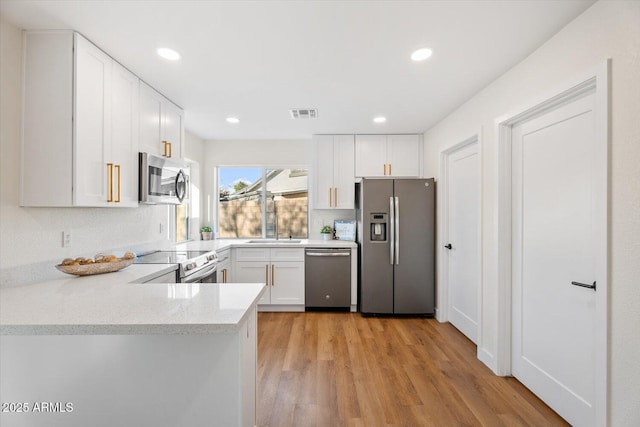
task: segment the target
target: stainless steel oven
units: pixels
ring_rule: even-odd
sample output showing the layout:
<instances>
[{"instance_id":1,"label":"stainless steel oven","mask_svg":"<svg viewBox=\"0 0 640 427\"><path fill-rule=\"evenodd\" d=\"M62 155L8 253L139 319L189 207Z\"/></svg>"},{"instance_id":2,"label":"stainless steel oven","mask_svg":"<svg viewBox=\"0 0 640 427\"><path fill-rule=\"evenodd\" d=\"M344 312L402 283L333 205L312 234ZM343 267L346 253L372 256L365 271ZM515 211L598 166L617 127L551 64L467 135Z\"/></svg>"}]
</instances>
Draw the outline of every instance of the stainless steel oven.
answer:
<instances>
[{"instance_id":1,"label":"stainless steel oven","mask_svg":"<svg viewBox=\"0 0 640 427\"><path fill-rule=\"evenodd\" d=\"M189 179L189 169L187 165L181 162L166 158L145 153L139 153L139 199L140 203L151 204L181 204L187 195Z\"/></svg>"},{"instance_id":2,"label":"stainless steel oven","mask_svg":"<svg viewBox=\"0 0 640 427\"><path fill-rule=\"evenodd\" d=\"M177 264L178 270L177 274L179 283L217 283L217 256L215 251L154 251L139 255L134 263L141 264Z\"/></svg>"},{"instance_id":3,"label":"stainless steel oven","mask_svg":"<svg viewBox=\"0 0 640 427\"><path fill-rule=\"evenodd\" d=\"M215 262L209 265L202 268L190 275L180 278L180 283L217 283L217 266Z\"/></svg>"}]
</instances>

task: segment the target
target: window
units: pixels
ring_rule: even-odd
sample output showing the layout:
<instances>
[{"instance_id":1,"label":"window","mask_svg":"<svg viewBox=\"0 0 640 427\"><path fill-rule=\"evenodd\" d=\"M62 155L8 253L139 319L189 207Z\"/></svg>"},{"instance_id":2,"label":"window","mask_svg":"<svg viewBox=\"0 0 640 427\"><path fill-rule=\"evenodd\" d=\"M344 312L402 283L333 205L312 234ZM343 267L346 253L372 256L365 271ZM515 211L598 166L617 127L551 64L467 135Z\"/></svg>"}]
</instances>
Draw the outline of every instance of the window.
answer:
<instances>
[{"instance_id":1,"label":"window","mask_svg":"<svg viewBox=\"0 0 640 427\"><path fill-rule=\"evenodd\" d=\"M190 205L187 199L182 205L176 205L175 209L176 229L176 235L175 242L183 242L189 240L189 217Z\"/></svg>"},{"instance_id":2,"label":"window","mask_svg":"<svg viewBox=\"0 0 640 427\"><path fill-rule=\"evenodd\" d=\"M219 193L218 198L218 238L287 238L291 237L300 238L308 238L308 169L293 169L222 167L218 170Z\"/></svg>"}]
</instances>

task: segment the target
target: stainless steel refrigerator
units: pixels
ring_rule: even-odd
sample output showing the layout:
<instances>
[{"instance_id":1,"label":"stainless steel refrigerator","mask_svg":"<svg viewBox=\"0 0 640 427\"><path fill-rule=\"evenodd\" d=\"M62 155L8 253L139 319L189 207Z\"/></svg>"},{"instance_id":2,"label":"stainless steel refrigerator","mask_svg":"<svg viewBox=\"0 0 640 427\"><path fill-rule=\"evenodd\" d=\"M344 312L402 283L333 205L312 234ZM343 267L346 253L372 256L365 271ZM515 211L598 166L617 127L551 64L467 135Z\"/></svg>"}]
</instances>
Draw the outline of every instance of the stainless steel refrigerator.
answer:
<instances>
[{"instance_id":1,"label":"stainless steel refrigerator","mask_svg":"<svg viewBox=\"0 0 640 427\"><path fill-rule=\"evenodd\" d=\"M399 314L434 315L435 296L435 183L433 179L364 179L357 186L356 191L358 202L357 206L359 265L359 311L364 314Z\"/></svg>"}]
</instances>

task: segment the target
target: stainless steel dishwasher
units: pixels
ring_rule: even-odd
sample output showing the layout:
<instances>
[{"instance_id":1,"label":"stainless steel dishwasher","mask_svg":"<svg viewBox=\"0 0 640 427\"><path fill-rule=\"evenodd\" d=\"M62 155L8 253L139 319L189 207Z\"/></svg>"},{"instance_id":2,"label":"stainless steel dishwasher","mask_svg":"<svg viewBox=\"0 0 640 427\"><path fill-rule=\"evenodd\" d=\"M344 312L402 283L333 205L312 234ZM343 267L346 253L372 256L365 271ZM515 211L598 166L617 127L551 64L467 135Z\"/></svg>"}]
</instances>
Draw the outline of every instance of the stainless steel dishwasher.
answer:
<instances>
[{"instance_id":1,"label":"stainless steel dishwasher","mask_svg":"<svg viewBox=\"0 0 640 427\"><path fill-rule=\"evenodd\" d=\"M350 309L351 301L351 250L334 248L307 248L305 252L305 308L310 309Z\"/></svg>"}]
</instances>

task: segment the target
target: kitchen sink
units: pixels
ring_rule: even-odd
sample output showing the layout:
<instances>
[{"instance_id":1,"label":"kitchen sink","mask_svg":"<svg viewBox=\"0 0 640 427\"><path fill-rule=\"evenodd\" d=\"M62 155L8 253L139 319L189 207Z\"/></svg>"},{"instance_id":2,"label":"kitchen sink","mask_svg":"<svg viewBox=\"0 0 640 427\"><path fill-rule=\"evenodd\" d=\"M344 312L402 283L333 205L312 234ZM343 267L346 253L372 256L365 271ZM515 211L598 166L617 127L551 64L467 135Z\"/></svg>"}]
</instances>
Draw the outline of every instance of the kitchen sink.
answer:
<instances>
[{"instance_id":1,"label":"kitchen sink","mask_svg":"<svg viewBox=\"0 0 640 427\"><path fill-rule=\"evenodd\" d=\"M246 243L255 244L294 244L302 242L300 241L302 240L290 239L257 239L255 240L250 240Z\"/></svg>"}]
</instances>

